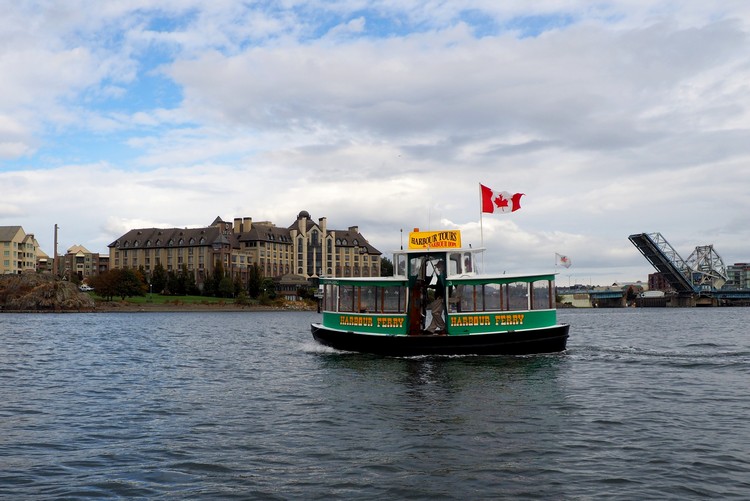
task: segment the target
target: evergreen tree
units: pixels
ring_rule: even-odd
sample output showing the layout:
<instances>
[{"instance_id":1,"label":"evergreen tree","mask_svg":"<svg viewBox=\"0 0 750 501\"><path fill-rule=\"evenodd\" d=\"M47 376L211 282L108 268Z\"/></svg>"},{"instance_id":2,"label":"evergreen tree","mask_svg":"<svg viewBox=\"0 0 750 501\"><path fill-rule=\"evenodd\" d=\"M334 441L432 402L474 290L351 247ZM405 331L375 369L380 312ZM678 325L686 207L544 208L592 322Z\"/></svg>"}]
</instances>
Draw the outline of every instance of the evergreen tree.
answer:
<instances>
[{"instance_id":1,"label":"evergreen tree","mask_svg":"<svg viewBox=\"0 0 750 501\"><path fill-rule=\"evenodd\" d=\"M259 267L257 263L253 263L248 270L248 293L251 298L256 299L258 298L261 292L262 286L262 276Z\"/></svg>"},{"instance_id":2,"label":"evergreen tree","mask_svg":"<svg viewBox=\"0 0 750 501\"><path fill-rule=\"evenodd\" d=\"M219 297L221 293L220 288L221 283L225 276L225 273L223 265L221 261L217 260L215 264L210 282L211 282L210 295L213 295Z\"/></svg>"},{"instance_id":3,"label":"evergreen tree","mask_svg":"<svg viewBox=\"0 0 750 501\"><path fill-rule=\"evenodd\" d=\"M386 257L382 257L380 267L380 273L382 277L388 277L393 275L393 264L390 259Z\"/></svg>"},{"instance_id":4,"label":"evergreen tree","mask_svg":"<svg viewBox=\"0 0 750 501\"><path fill-rule=\"evenodd\" d=\"M200 293L196 283L195 274L185 269L185 288L186 294L191 295L196 295Z\"/></svg>"},{"instance_id":5,"label":"evergreen tree","mask_svg":"<svg viewBox=\"0 0 750 501\"><path fill-rule=\"evenodd\" d=\"M165 289L165 293L169 295L173 295L177 293L176 291L178 287L178 278L176 273L171 269L167 274L167 280Z\"/></svg>"},{"instance_id":6,"label":"evergreen tree","mask_svg":"<svg viewBox=\"0 0 750 501\"><path fill-rule=\"evenodd\" d=\"M187 295L187 281L189 273L185 264L184 263L177 274L176 287L175 293L178 295Z\"/></svg>"},{"instance_id":7,"label":"evergreen tree","mask_svg":"<svg viewBox=\"0 0 750 501\"><path fill-rule=\"evenodd\" d=\"M244 291L244 287L241 280L239 275L234 278L233 287L234 296L237 297L240 293Z\"/></svg>"},{"instance_id":8,"label":"evergreen tree","mask_svg":"<svg viewBox=\"0 0 750 501\"><path fill-rule=\"evenodd\" d=\"M242 290L241 290L235 298L235 304L238 305L248 305L250 302L249 297L246 291Z\"/></svg>"},{"instance_id":9,"label":"evergreen tree","mask_svg":"<svg viewBox=\"0 0 750 501\"><path fill-rule=\"evenodd\" d=\"M157 293L162 294L167 285L167 274L162 264L158 262L155 267L151 276L151 282L152 290Z\"/></svg>"},{"instance_id":10,"label":"evergreen tree","mask_svg":"<svg viewBox=\"0 0 750 501\"><path fill-rule=\"evenodd\" d=\"M234 292L234 288L232 280L229 277L225 277L220 280L216 296L224 298L232 297Z\"/></svg>"},{"instance_id":11,"label":"evergreen tree","mask_svg":"<svg viewBox=\"0 0 750 501\"><path fill-rule=\"evenodd\" d=\"M263 278L262 282L263 294L270 299L276 299L277 293L276 295L275 284L274 279L266 277L268 278Z\"/></svg>"}]
</instances>

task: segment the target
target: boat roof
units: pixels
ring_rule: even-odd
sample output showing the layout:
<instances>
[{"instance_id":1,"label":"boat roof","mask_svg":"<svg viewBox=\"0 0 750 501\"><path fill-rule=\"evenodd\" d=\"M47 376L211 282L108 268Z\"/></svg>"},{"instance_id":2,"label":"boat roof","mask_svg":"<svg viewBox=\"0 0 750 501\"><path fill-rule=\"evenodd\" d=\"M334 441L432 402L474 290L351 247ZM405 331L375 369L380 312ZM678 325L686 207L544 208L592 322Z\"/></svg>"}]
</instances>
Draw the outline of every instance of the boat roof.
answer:
<instances>
[{"instance_id":1,"label":"boat roof","mask_svg":"<svg viewBox=\"0 0 750 501\"><path fill-rule=\"evenodd\" d=\"M472 247L466 248L462 247L460 248L431 248L409 249L392 250L393 255L397 254L411 254L448 253L455 253L468 252L477 253L485 251L487 249L484 247Z\"/></svg>"},{"instance_id":2,"label":"boat roof","mask_svg":"<svg viewBox=\"0 0 750 501\"><path fill-rule=\"evenodd\" d=\"M461 274L447 275L446 280L450 282L477 283L486 283L496 281L508 282L519 281L525 282L546 279L553 279L557 273L551 272L539 272L537 273L532 273L472 274ZM320 282L331 283L340 282L355 285L390 285L407 284L409 280L407 276L388 276L384 277L320 277Z\"/></svg>"},{"instance_id":3,"label":"boat roof","mask_svg":"<svg viewBox=\"0 0 750 501\"><path fill-rule=\"evenodd\" d=\"M403 276L370 277L330 277L320 276L320 282L329 284L344 283L352 285L373 286L381 285L382 286L407 285L409 281L407 277Z\"/></svg>"}]
</instances>

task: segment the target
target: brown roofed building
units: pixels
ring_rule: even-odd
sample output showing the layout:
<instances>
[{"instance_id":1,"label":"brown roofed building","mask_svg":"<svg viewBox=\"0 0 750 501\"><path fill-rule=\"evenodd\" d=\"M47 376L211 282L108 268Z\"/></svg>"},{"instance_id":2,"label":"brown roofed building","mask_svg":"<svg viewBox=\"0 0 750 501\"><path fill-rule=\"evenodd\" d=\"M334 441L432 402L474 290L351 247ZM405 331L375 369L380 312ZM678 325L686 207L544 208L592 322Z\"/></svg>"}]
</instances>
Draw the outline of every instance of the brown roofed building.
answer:
<instances>
[{"instance_id":1,"label":"brown roofed building","mask_svg":"<svg viewBox=\"0 0 750 501\"><path fill-rule=\"evenodd\" d=\"M229 269L229 260L231 253L231 247L224 223L215 221L214 225L203 228L182 229L178 228L148 228L131 230L110 244L110 269L138 269L142 267L148 277L159 263L167 272L172 271L177 272L185 266L189 271L193 272L197 283L201 283L213 272L214 264L221 261L225 269Z\"/></svg>"},{"instance_id":2,"label":"brown roofed building","mask_svg":"<svg viewBox=\"0 0 750 501\"><path fill-rule=\"evenodd\" d=\"M306 280L324 275L333 276L378 276L380 272L380 252L369 244L355 226L345 230L327 230L325 217L314 223L307 211L302 211L292 225L287 228L278 227L269 221L253 222L251 218L235 218L231 224L217 217L209 227L189 229L159 229L155 228L131 230L110 245L110 268L143 268L148 276L160 262L166 271L179 271L184 266L193 273L199 287L213 272L215 264L220 261L230 277L247 284L250 267L257 264L263 276L278 279L283 276L298 275Z\"/></svg>"}]
</instances>

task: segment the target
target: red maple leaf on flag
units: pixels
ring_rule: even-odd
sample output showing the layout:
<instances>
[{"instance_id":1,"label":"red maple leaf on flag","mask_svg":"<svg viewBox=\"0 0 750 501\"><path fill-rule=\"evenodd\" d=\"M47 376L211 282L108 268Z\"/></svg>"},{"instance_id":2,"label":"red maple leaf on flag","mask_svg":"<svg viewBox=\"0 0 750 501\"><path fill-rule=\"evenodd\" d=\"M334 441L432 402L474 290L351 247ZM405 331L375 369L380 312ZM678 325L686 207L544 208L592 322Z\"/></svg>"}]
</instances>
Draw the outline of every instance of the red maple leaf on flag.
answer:
<instances>
[{"instance_id":1,"label":"red maple leaf on flag","mask_svg":"<svg viewBox=\"0 0 750 501\"><path fill-rule=\"evenodd\" d=\"M493 201L496 206L496 207L501 208L508 207L509 203L507 199L502 196L502 194L498 194L496 198Z\"/></svg>"}]
</instances>

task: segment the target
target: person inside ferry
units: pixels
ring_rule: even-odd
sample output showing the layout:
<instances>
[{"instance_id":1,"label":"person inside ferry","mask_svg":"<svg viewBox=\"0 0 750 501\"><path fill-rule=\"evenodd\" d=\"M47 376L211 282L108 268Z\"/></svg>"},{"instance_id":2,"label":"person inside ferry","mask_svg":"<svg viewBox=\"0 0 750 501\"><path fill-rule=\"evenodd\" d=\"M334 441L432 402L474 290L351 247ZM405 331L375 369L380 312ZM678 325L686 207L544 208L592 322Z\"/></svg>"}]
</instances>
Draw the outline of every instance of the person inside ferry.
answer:
<instances>
[{"instance_id":1,"label":"person inside ferry","mask_svg":"<svg viewBox=\"0 0 750 501\"><path fill-rule=\"evenodd\" d=\"M445 334L446 325L443 317L444 307L445 285L444 262L441 260L435 264L435 272L428 284L428 288L434 289L434 295L428 307L432 314L432 319L429 325L426 329L427 332L433 334Z\"/></svg>"}]
</instances>

